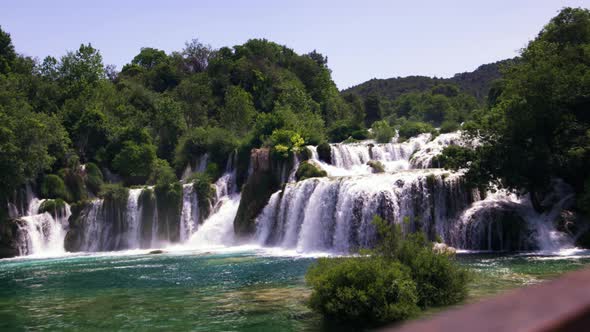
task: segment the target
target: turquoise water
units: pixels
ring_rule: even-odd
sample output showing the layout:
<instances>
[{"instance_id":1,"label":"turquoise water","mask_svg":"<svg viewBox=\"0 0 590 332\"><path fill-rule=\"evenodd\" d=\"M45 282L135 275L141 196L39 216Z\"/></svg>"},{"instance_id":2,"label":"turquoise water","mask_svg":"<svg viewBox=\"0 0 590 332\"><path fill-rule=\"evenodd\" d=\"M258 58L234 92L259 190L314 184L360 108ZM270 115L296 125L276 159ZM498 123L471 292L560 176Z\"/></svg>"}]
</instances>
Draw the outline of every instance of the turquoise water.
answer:
<instances>
[{"instance_id":1,"label":"turquoise water","mask_svg":"<svg viewBox=\"0 0 590 332\"><path fill-rule=\"evenodd\" d=\"M211 331L308 331L327 330L320 318L304 305L310 290L305 287L304 274L313 258L282 257L270 256L258 251L201 254L194 252L168 253L159 255L133 254L70 256L60 258L0 260L0 330L123 330L127 331L178 330ZM514 255L506 256L475 254L460 254L457 259L475 272L470 288L470 301L504 290L542 281L590 263L590 256L555 257Z\"/></svg>"}]
</instances>

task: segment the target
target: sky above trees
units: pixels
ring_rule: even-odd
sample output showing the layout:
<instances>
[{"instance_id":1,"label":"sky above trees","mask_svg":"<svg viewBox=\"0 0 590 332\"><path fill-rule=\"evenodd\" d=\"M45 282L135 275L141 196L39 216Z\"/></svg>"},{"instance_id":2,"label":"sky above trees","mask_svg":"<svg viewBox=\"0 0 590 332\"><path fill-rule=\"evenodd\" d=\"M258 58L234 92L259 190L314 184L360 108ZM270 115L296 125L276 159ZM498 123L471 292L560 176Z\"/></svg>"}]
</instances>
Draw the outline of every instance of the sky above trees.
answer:
<instances>
[{"instance_id":1,"label":"sky above trees","mask_svg":"<svg viewBox=\"0 0 590 332\"><path fill-rule=\"evenodd\" d=\"M458 72L471 71L479 65L515 56L538 32L541 27L564 6L588 6L587 0L505 0L478 2L465 0L437 1L416 0L412 1L319 1L306 0L291 2L269 1L195 1L173 0L162 2L105 0L100 2L9 0L0 4L0 26L11 34L16 50L27 55L42 58L48 55L59 57L67 50L76 50L80 44L89 42L102 52L105 64L114 64L119 69L139 52L139 48L149 46L169 51L181 49L185 41L196 38L215 47L241 44L251 38L265 38L289 46L301 54L316 50L328 56L328 65L333 71L333 77L339 88L343 89L370 79L412 75L448 77Z\"/></svg>"}]
</instances>

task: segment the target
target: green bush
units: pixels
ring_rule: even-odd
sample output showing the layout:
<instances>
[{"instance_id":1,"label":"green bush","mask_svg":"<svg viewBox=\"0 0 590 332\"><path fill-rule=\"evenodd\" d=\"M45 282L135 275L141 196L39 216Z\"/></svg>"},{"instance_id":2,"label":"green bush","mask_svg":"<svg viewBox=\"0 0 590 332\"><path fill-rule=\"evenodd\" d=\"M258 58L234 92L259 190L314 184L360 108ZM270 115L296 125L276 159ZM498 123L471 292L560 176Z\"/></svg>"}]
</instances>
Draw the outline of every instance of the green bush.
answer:
<instances>
[{"instance_id":1,"label":"green bush","mask_svg":"<svg viewBox=\"0 0 590 332\"><path fill-rule=\"evenodd\" d=\"M290 152L298 153L305 143L302 137L296 132L289 130L280 129L273 132L270 138L270 145L274 156L284 159L288 159Z\"/></svg>"},{"instance_id":2,"label":"green bush","mask_svg":"<svg viewBox=\"0 0 590 332\"><path fill-rule=\"evenodd\" d=\"M347 258L320 258L315 264L311 266L306 275L306 282L314 289L310 298L310 307L323 314L326 318L338 321L351 323L355 325L373 326L403 320L413 316L418 313L416 284L412 279L408 268L400 263L387 261L381 258L359 257L349 257Z\"/></svg>"},{"instance_id":3,"label":"green bush","mask_svg":"<svg viewBox=\"0 0 590 332\"><path fill-rule=\"evenodd\" d=\"M100 169L96 164L92 163L87 163L85 166L86 177L85 180L86 186L93 194L97 195L100 191L100 189L103 183L103 175Z\"/></svg>"},{"instance_id":4,"label":"green bush","mask_svg":"<svg viewBox=\"0 0 590 332\"><path fill-rule=\"evenodd\" d=\"M58 199L69 200L69 194L66 188L64 181L57 175L51 174L44 177L41 187L41 194L43 198L54 199Z\"/></svg>"},{"instance_id":5,"label":"green bush","mask_svg":"<svg viewBox=\"0 0 590 332\"><path fill-rule=\"evenodd\" d=\"M377 121L373 123L372 128L372 132L373 136L378 143L389 143L395 135L395 130L384 120L380 120L382 121Z\"/></svg>"},{"instance_id":6,"label":"green bush","mask_svg":"<svg viewBox=\"0 0 590 332\"><path fill-rule=\"evenodd\" d=\"M203 154L208 153L211 161L224 166L228 157L239 145L236 136L230 131L222 128L214 127L198 127L192 129L180 138L175 152L174 165L178 171L185 168L188 163L196 161Z\"/></svg>"},{"instance_id":7,"label":"green bush","mask_svg":"<svg viewBox=\"0 0 590 332\"><path fill-rule=\"evenodd\" d=\"M368 138L370 134L368 130L364 129L360 129L351 133L351 137L354 139L359 140L363 140Z\"/></svg>"},{"instance_id":8,"label":"green bush","mask_svg":"<svg viewBox=\"0 0 590 332\"><path fill-rule=\"evenodd\" d=\"M330 142L337 142L335 143L341 142L352 136L356 139L359 139L359 138L354 137L355 133L358 136L363 136L363 133L366 133L367 131L360 128L359 124L351 124L347 121L338 121L330 126L328 130L328 134ZM365 138L360 138L361 139Z\"/></svg>"},{"instance_id":9,"label":"green bush","mask_svg":"<svg viewBox=\"0 0 590 332\"><path fill-rule=\"evenodd\" d=\"M193 174L189 180L192 181L194 190L197 193L197 197L199 202L199 206L208 206L216 194L214 185L212 187L211 178L205 173L196 172L198 173Z\"/></svg>"},{"instance_id":10,"label":"green bush","mask_svg":"<svg viewBox=\"0 0 590 332\"><path fill-rule=\"evenodd\" d=\"M327 172L321 169L317 166L309 162L305 161L306 162L301 162L296 172L295 176L298 182L309 178L318 177L325 177L327 176Z\"/></svg>"},{"instance_id":11,"label":"green bush","mask_svg":"<svg viewBox=\"0 0 590 332\"><path fill-rule=\"evenodd\" d=\"M455 304L465 299L467 292L468 273L455 262L452 254L447 253L441 254L434 251L432 243L428 241L423 233L408 234L404 239L400 224L392 226L375 215L374 222L379 240L374 249L361 252L364 256L339 258L323 258L310 268L306 276L306 281L313 289L310 301L311 308L323 314L326 318L348 322L365 327L403 320L416 314L421 310L431 307Z\"/></svg>"},{"instance_id":12,"label":"green bush","mask_svg":"<svg viewBox=\"0 0 590 332\"><path fill-rule=\"evenodd\" d=\"M432 132L434 129L430 124L422 122L412 121L406 121L400 126L399 130L399 134L400 138L405 139L416 136L422 133Z\"/></svg>"},{"instance_id":13,"label":"green bush","mask_svg":"<svg viewBox=\"0 0 590 332\"><path fill-rule=\"evenodd\" d=\"M331 146L327 143L323 143L317 146L317 151L319 159L324 162L330 164L332 163L331 152Z\"/></svg>"},{"instance_id":14,"label":"green bush","mask_svg":"<svg viewBox=\"0 0 590 332\"><path fill-rule=\"evenodd\" d=\"M453 132L459 130L460 126L457 122L449 120L443 121L439 129L440 133L446 133Z\"/></svg>"},{"instance_id":15,"label":"green bush","mask_svg":"<svg viewBox=\"0 0 590 332\"><path fill-rule=\"evenodd\" d=\"M120 183L114 184L103 184L99 193L99 197L110 201L119 203L121 205L126 203L128 199L129 194L129 190Z\"/></svg>"},{"instance_id":16,"label":"green bush","mask_svg":"<svg viewBox=\"0 0 590 332\"><path fill-rule=\"evenodd\" d=\"M42 202L43 203L39 206L38 213L41 214L46 212L54 215L61 211L65 208L65 204L66 204L64 200L57 198L59 199L48 199Z\"/></svg>"},{"instance_id":17,"label":"green bush","mask_svg":"<svg viewBox=\"0 0 590 332\"><path fill-rule=\"evenodd\" d=\"M157 159L152 166L152 171L149 178L148 183L155 185L156 191L159 188L166 188L179 181L174 171L169 165L167 161L161 159Z\"/></svg>"}]
</instances>

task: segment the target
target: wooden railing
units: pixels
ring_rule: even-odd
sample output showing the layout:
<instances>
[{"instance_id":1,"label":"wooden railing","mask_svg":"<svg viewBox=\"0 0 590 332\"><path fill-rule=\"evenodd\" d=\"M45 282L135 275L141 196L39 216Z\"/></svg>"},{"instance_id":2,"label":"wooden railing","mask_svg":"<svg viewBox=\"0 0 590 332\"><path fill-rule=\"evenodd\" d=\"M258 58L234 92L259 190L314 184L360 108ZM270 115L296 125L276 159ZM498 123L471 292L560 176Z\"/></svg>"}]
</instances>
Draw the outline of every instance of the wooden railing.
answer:
<instances>
[{"instance_id":1,"label":"wooden railing","mask_svg":"<svg viewBox=\"0 0 590 332\"><path fill-rule=\"evenodd\" d=\"M494 297L443 312L427 319L413 321L397 326L392 326L382 330L386 331L404 332L411 331L432 332L487 331L500 332L527 331L590 331L590 269L569 273L555 280L507 292Z\"/></svg>"}]
</instances>

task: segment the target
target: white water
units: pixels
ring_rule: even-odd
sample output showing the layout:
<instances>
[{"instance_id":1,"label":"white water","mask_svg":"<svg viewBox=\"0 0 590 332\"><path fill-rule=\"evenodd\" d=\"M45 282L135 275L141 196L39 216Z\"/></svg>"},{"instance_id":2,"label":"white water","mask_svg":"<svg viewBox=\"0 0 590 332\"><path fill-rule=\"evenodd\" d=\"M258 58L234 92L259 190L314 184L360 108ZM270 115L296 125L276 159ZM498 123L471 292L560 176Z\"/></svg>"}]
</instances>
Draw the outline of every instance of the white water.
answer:
<instances>
[{"instance_id":1,"label":"white water","mask_svg":"<svg viewBox=\"0 0 590 332\"><path fill-rule=\"evenodd\" d=\"M141 233L140 235L141 227L142 207L139 206L139 198L143 190L144 189L130 189L129 194L126 212L127 216L128 225L127 244L127 248L131 249L140 248Z\"/></svg>"},{"instance_id":2,"label":"white water","mask_svg":"<svg viewBox=\"0 0 590 332\"><path fill-rule=\"evenodd\" d=\"M183 187L183 198L181 215L180 232L180 241L183 242L185 241L197 230L199 221L199 216L198 199L197 194L194 190L193 184L184 184Z\"/></svg>"},{"instance_id":3,"label":"white water","mask_svg":"<svg viewBox=\"0 0 590 332\"><path fill-rule=\"evenodd\" d=\"M64 246L64 240L67 232L68 220L71 214L70 207L67 203L63 209L49 213L39 213L39 208L45 200L40 200L31 194L29 204L27 210L28 215L21 217L19 222L20 238L18 245L18 251L20 255L59 255L65 253Z\"/></svg>"},{"instance_id":4,"label":"white water","mask_svg":"<svg viewBox=\"0 0 590 332\"><path fill-rule=\"evenodd\" d=\"M330 144L331 148L331 155L332 163L328 164L319 160L316 146L308 146L312 152L312 160L320 164L323 169L327 172L329 176L348 176L369 174L373 173L371 167L367 165L367 161L374 160L379 161L384 165L386 172L393 172L410 169L410 158L412 154L421 149L429 140L432 135L428 133L417 136L401 143L394 142L390 143L380 144L370 140L357 143L346 143Z\"/></svg>"},{"instance_id":5,"label":"white water","mask_svg":"<svg viewBox=\"0 0 590 332\"><path fill-rule=\"evenodd\" d=\"M555 252L572 247L570 238L555 230L553 223L561 209L571 204L574 196L566 190L556 193L551 210L543 214L536 213L526 198L500 191L481 200L478 193L465 188L460 172L454 173L440 169L430 169L434 157L451 144L468 145L461 141L459 132L440 135L431 140L431 134L423 134L401 143L376 144L372 141L350 144L332 144L332 165L319 161L316 147L310 146L313 161L326 170L331 177L294 182L294 173L297 168L280 170L280 178L287 183L283 190L273 194L257 220L257 229L253 239L257 246L270 246L274 251L315 255L319 252L346 253L361 247L371 246L375 240L375 231L371 222L374 215L380 215L387 221L403 225L404 231L424 231L431 239L439 235L447 244L464 249L491 249L493 244L503 248L512 245L502 236L502 227L490 211L507 210L512 211L525 220L531 233L518 241L535 243L540 249ZM229 158L224 175L215 183L216 195L210 202L210 216L200 216L199 201L192 184L184 184L182 202L177 220L158 215L157 200L152 198L151 209L144 208L139 200L144 189L130 189L125 211L106 210L104 200L94 200L83 212L83 235L80 250L95 251L165 247L175 242L185 249L201 249L236 245L233 226L240 198L236 184L235 155ZM36 199L29 187L26 210L28 215L21 220L21 228L26 236L21 242L22 254L62 253L69 209L57 221L49 214L36 214L42 201ZM379 160L385 167L386 173L372 175L372 170L366 163L370 160ZM205 169L207 157L203 156L196 169ZM177 223L176 234L170 234L170 222ZM186 177L195 170L187 168ZM14 206L15 211L26 209Z\"/></svg>"},{"instance_id":6,"label":"white water","mask_svg":"<svg viewBox=\"0 0 590 332\"><path fill-rule=\"evenodd\" d=\"M219 204L219 209L209 217L198 230L197 232L192 235L184 247L189 248L207 248L223 246L229 246L234 244L234 238L233 221L236 215L238 208L240 199L240 195L236 195L232 196L226 196L220 199Z\"/></svg>"},{"instance_id":7,"label":"white water","mask_svg":"<svg viewBox=\"0 0 590 332\"><path fill-rule=\"evenodd\" d=\"M408 231L420 228L433 232L438 228L445 232L450 231L450 219L460 212L461 207L467 206L475 193L463 190L460 176L450 174L443 170L412 170L390 174L376 174L350 177L320 178L310 179L286 186L284 192L274 194L257 220L257 242L261 244L293 249L299 252L312 252L323 251L346 252L356 248L370 246L374 242L375 236L372 220L374 215L380 215L396 223L403 224ZM456 206L447 206L446 200L456 200ZM445 200L436 200L437 196L442 196Z\"/></svg>"}]
</instances>

